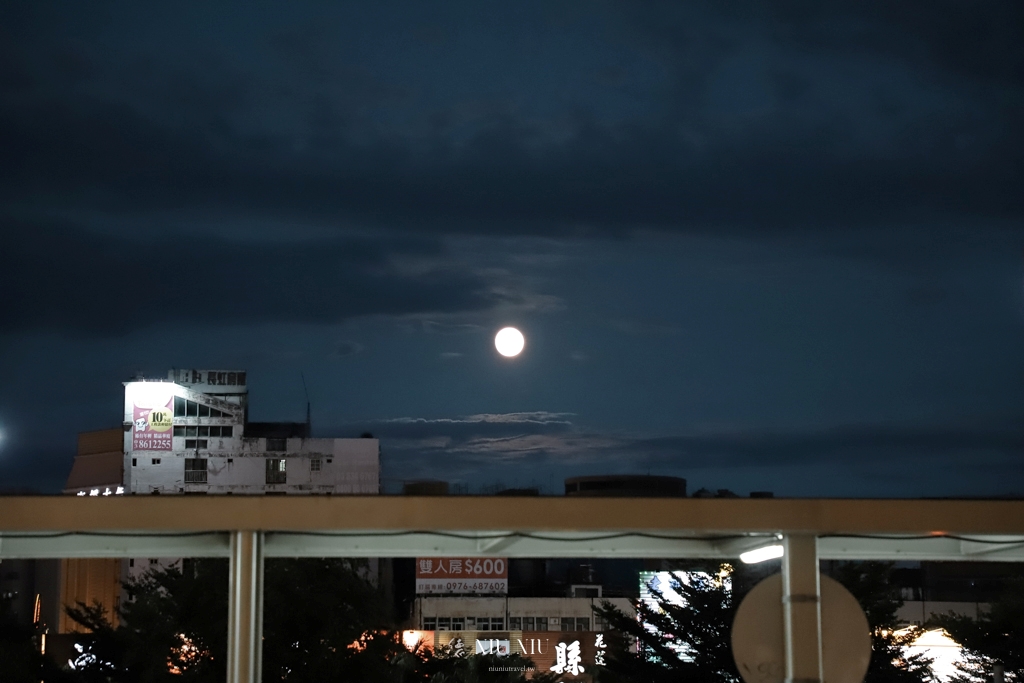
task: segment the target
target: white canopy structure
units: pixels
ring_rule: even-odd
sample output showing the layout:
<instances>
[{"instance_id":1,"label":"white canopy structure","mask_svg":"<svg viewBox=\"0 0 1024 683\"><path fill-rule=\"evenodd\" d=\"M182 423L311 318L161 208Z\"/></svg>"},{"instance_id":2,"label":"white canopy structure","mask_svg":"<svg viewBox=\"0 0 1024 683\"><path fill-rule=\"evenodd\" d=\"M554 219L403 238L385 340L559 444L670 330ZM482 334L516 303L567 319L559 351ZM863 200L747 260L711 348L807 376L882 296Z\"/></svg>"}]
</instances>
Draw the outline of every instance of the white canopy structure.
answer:
<instances>
[{"instance_id":1,"label":"white canopy structure","mask_svg":"<svg viewBox=\"0 0 1024 683\"><path fill-rule=\"evenodd\" d=\"M259 682L262 612L263 557L401 557L429 556L731 558L766 544L782 543L787 681L821 681L818 559L1024 561L1024 501L760 499L536 498L471 497L309 496L173 496L77 497L0 497L0 558L111 557L165 556L230 558L229 683Z\"/></svg>"}]
</instances>

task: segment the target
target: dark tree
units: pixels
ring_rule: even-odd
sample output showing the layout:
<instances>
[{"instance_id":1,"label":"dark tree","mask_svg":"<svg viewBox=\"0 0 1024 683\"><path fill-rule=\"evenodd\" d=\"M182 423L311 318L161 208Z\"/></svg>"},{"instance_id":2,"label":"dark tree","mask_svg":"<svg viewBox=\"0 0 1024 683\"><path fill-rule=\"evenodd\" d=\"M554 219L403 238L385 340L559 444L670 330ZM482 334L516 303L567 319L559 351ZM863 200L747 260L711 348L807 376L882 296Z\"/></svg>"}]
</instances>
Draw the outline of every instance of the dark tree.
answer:
<instances>
[{"instance_id":1,"label":"dark tree","mask_svg":"<svg viewBox=\"0 0 1024 683\"><path fill-rule=\"evenodd\" d=\"M185 561L184 567L159 568L125 584L128 599L120 609L120 626L114 630L104 614L83 605L67 609L70 616L93 632L80 642L84 650L79 671L90 680L137 683L180 682L213 683L226 678L228 594L228 566L224 560ZM363 650L351 646L367 631L387 629L389 625L381 593L364 578L361 567L346 560L268 560L265 567L264 642L263 679L296 681L351 680L345 677L346 668L356 666ZM387 637L374 644L376 652L397 638ZM389 651L400 655L401 645ZM390 677L376 680L403 680Z\"/></svg>"},{"instance_id":2,"label":"dark tree","mask_svg":"<svg viewBox=\"0 0 1024 683\"><path fill-rule=\"evenodd\" d=\"M388 630L392 625L384 595L365 578L366 563L343 559L281 559L268 559L265 566L263 645L263 681L316 681L338 680L360 651L350 647L367 631ZM404 648L392 637L395 647L387 657L397 656ZM374 646L383 647L386 640L377 640Z\"/></svg>"},{"instance_id":3,"label":"dark tree","mask_svg":"<svg viewBox=\"0 0 1024 683\"><path fill-rule=\"evenodd\" d=\"M977 619L951 613L936 618L933 624L946 630L954 640L962 646L967 664L961 668L961 674L954 680L958 683L986 683L991 680L994 667L999 664L1003 665L1007 683L1024 681L1024 604L1024 580L1016 579L1009 582L998 599L991 606L989 611L981 613Z\"/></svg>"},{"instance_id":4,"label":"dark tree","mask_svg":"<svg viewBox=\"0 0 1024 683\"><path fill-rule=\"evenodd\" d=\"M864 609L872 635L872 656L864 683L924 683L934 680L931 671L931 660L921 654L908 656L905 649L919 636L923 629L914 628L898 633L900 625L897 614L903 602L899 587L892 581L893 563L869 561L865 562L844 562L837 565L832 576L848 589Z\"/></svg>"},{"instance_id":5,"label":"dark tree","mask_svg":"<svg viewBox=\"0 0 1024 683\"><path fill-rule=\"evenodd\" d=\"M740 680L731 652L730 635L735 612L746 593L767 574L766 568L777 569L776 565L740 565L730 572L731 585L716 579L716 568L703 566L704 576L696 575L688 584L676 582L671 586L685 600L686 606L677 606L655 591L657 608L638 603L638 619L622 613L606 602L598 611L616 631L608 638L611 645L607 667L600 674L599 681L611 683L655 683L684 680L699 683L735 682ZM872 657L865 683L923 683L931 680L930 661L920 655L908 657L903 649L916 637L917 632L897 636L897 611L903 605L899 590L891 581L892 565L887 562L843 563L836 568L835 577L849 589L864 608L872 633ZM637 642L639 653L631 654L627 646Z\"/></svg>"},{"instance_id":6,"label":"dark tree","mask_svg":"<svg viewBox=\"0 0 1024 683\"><path fill-rule=\"evenodd\" d=\"M40 654L38 645L42 634L40 626L34 627L20 624L10 607L11 600L0 599L0 681L6 683L71 683L77 680L69 673L63 671L50 659Z\"/></svg>"},{"instance_id":7,"label":"dark tree","mask_svg":"<svg viewBox=\"0 0 1024 683\"><path fill-rule=\"evenodd\" d=\"M683 598L685 606L675 604L667 598L664 591L652 589L657 605L653 607L642 601L637 602L637 617L625 614L606 601L596 611L613 629L608 638L609 646L605 669L597 671L596 679L602 683L655 683L685 681L696 683L733 683L740 680L731 652L729 634L736 606L730 582L723 581L716 571L691 574L689 582L678 580L672 582L671 588ZM635 642L639 651L635 654L630 651L630 645Z\"/></svg>"},{"instance_id":8,"label":"dark tree","mask_svg":"<svg viewBox=\"0 0 1024 683\"><path fill-rule=\"evenodd\" d=\"M70 617L92 631L78 643L86 650L79 658L79 671L89 680L134 683L181 682L212 683L226 679L227 585L227 562L222 560L185 561L183 570L177 566L155 569L125 584L128 598L119 609L120 625L115 630L101 609L80 604L66 609Z\"/></svg>"},{"instance_id":9,"label":"dark tree","mask_svg":"<svg viewBox=\"0 0 1024 683\"><path fill-rule=\"evenodd\" d=\"M507 669L532 665L526 658L477 655L457 657L420 648L410 651L401 643L401 633L393 630L382 593L366 579L366 565L347 560L323 559L272 559L265 564L263 650L263 680L293 683L349 682L368 683L520 683L526 680L522 672ZM80 605L68 609L69 616L92 631L82 637L76 683L219 683L226 678L227 586L227 563L219 560L196 560L179 567L159 568L125 585L130 599L120 609L120 626L115 629L99 607ZM533 678L538 683L552 683L557 677L547 674Z\"/></svg>"}]
</instances>

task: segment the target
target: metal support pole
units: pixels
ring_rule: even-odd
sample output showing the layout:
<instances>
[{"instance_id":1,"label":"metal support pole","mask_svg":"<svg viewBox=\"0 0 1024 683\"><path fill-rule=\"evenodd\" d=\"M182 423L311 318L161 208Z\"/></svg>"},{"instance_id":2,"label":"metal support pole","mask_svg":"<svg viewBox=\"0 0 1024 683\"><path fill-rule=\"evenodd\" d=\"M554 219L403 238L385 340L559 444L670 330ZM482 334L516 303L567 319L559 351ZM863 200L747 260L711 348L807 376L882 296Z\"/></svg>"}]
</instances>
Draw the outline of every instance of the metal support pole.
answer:
<instances>
[{"instance_id":1,"label":"metal support pole","mask_svg":"<svg viewBox=\"0 0 1024 683\"><path fill-rule=\"evenodd\" d=\"M228 683L261 683L263 598L263 557L264 535L259 531L236 531L231 533L229 593L228 664L227 677Z\"/></svg>"},{"instance_id":2,"label":"metal support pole","mask_svg":"<svg viewBox=\"0 0 1024 683\"><path fill-rule=\"evenodd\" d=\"M782 566L783 587L784 640L786 663L786 683L821 683L823 676L821 641L820 579L816 537L812 535L786 535L783 541L784 551Z\"/></svg>"}]
</instances>

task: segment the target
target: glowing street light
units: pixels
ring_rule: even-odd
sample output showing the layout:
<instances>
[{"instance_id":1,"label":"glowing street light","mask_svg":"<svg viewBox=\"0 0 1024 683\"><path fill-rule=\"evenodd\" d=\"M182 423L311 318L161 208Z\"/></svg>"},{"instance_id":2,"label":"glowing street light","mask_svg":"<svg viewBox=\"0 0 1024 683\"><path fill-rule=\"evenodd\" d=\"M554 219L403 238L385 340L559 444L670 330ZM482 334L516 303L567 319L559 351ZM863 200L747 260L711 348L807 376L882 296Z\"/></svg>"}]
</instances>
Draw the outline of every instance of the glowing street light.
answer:
<instances>
[{"instance_id":1,"label":"glowing street light","mask_svg":"<svg viewBox=\"0 0 1024 683\"><path fill-rule=\"evenodd\" d=\"M782 557L784 553L783 545L775 544L748 551L740 555L740 560L748 565Z\"/></svg>"}]
</instances>

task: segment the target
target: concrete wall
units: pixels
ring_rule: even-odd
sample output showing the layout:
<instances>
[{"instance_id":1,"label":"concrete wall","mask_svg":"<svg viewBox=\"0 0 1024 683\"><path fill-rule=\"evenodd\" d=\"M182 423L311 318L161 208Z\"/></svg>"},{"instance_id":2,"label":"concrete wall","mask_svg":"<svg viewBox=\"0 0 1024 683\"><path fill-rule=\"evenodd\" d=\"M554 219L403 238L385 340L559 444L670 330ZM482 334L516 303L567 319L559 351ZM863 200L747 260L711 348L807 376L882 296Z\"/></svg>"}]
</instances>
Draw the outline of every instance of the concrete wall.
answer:
<instances>
[{"instance_id":1,"label":"concrete wall","mask_svg":"<svg viewBox=\"0 0 1024 683\"><path fill-rule=\"evenodd\" d=\"M141 494L159 493L168 494L194 492L252 494L271 492L302 493L375 494L379 492L379 439L300 439L288 439L288 450L284 452L266 452L265 439L232 452L199 451L198 456L192 451L164 452L127 451L125 474L126 492ZM185 483L185 459L194 457L207 458L207 484ZM282 484L268 484L266 475L267 459L284 459L286 463L286 482ZM319 472L313 468L314 461L319 461Z\"/></svg>"}]
</instances>

